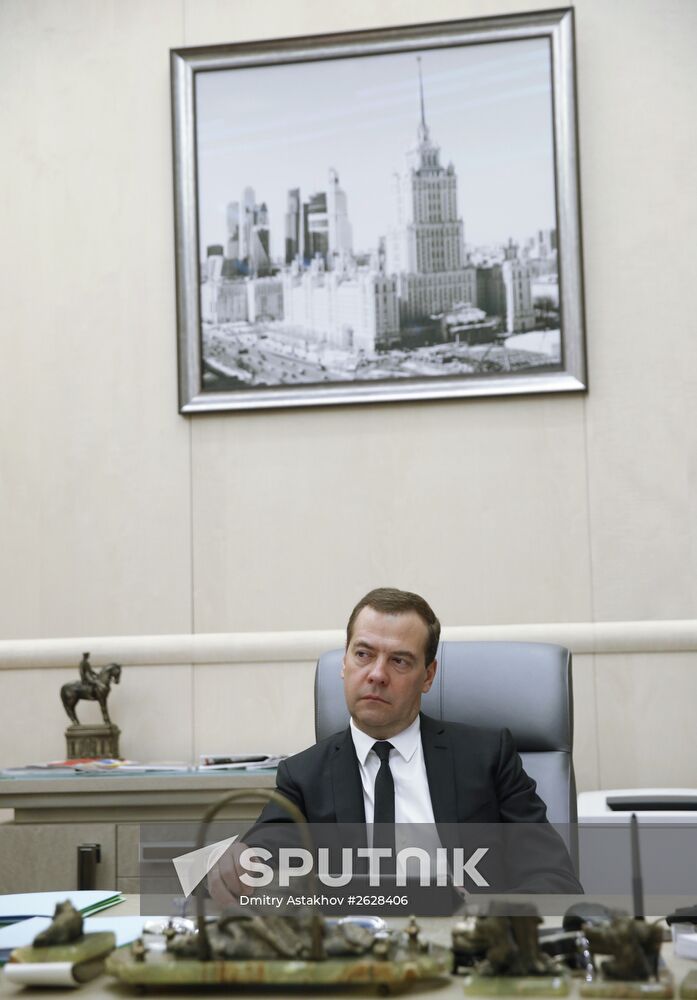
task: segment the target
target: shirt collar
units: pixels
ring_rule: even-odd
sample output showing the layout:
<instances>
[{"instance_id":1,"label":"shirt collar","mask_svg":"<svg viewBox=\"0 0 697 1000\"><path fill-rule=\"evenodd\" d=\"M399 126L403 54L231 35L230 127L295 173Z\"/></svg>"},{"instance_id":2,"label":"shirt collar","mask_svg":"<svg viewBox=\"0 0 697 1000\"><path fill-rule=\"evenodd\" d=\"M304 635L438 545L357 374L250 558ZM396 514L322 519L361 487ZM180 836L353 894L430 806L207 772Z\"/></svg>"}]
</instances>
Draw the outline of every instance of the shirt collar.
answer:
<instances>
[{"instance_id":1,"label":"shirt collar","mask_svg":"<svg viewBox=\"0 0 697 1000\"><path fill-rule=\"evenodd\" d=\"M418 747L420 739L420 714L415 719L408 727L397 734L389 738L390 743L405 761L410 761ZM358 728L351 718L350 723L350 729L357 757L361 765L365 766L367 758L376 740Z\"/></svg>"}]
</instances>

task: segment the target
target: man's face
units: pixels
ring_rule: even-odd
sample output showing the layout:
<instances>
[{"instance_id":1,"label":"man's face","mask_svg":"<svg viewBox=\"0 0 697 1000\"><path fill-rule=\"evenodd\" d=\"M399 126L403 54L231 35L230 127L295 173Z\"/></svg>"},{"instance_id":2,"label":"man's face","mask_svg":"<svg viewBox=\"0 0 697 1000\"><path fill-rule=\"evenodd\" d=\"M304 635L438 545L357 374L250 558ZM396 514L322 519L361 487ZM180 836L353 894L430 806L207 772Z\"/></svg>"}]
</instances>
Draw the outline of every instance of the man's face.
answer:
<instances>
[{"instance_id":1,"label":"man's face","mask_svg":"<svg viewBox=\"0 0 697 1000\"><path fill-rule=\"evenodd\" d=\"M416 717L419 712L422 694L430 690L436 670L436 661L425 665L425 649L428 636L427 626L417 613L412 611L402 614L384 614L368 606L361 610L355 621L352 635L343 660L342 674L347 705L354 722L360 729L376 739L387 739L405 729Z\"/></svg>"}]
</instances>

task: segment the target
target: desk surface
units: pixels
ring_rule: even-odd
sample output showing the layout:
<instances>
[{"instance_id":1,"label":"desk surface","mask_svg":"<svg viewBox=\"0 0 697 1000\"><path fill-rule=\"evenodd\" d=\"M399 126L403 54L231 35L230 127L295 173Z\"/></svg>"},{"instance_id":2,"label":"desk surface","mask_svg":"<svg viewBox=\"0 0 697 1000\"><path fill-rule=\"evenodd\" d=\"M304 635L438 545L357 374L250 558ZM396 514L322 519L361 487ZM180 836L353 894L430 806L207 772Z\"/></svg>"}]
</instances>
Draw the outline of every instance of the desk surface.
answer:
<instances>
[{"instance_id":1,"label":"desk surface","mask_svg":"<svg viewBox=\"0 0 697 1000\"><path fill-rule=\"evenodd\" d=\"M28 998L44 998L60 995L90 998L90 1000L105 1000L123 997L139 997L139 993L109 976L104 975L73 992L62 989L51 990L21 987L6 982L4 977L0 977L0 996L20 996ZM429 998L444 1000L463 1000L463 978L454 976L444 980L412 985L403 995L405 999L422 1000ZM438 944L449 946L453 918L422 918L420 922L427 937ZM363 987L330 992L321 990L311 991L312 1000L348 1000L352 997L379 997L375 988ZM676 978L676 998L681 980L692 969L697 967L694 962L674 957L671 944L665 944L663 953ZM159 990L150 994L156 1000L182 1000L187 996L212 998L222 995L218 990ZM263 997L292 997L296 1000L301 1000L303 992L247 991L230 988L224 993L240 1000L259 1000ZM130 915L139 913L139 896L128 896L124 903L110 909L109 913L116 915ZM578 1000L578 982L573 980L569 1000ZM391 927L403 927L406 923L406 918L395 918L390 920Z\"/></svg>"}]
</instances>

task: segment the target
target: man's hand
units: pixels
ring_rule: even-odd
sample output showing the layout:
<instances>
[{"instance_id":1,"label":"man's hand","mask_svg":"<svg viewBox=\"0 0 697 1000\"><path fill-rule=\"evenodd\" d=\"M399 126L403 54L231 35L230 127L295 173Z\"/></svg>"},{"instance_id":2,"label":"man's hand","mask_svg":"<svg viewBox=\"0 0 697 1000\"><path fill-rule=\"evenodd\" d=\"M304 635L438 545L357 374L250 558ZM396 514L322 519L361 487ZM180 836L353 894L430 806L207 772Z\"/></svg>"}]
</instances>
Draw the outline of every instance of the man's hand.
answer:
<instances>
[{"instance_id":1,"label":"man's hand","mask_svg":"<svg viewBox=\"0 0 697 1000\"><path fill-rule=\"evenodd\" d=\"M240 881L240 877L246 871L239 861L241 853L248 848L244 842L235 841L208 874L207 879L207 884L210 895L219 906L225 907L238 902L241 894L249 894L255 890Z\"/></svg>"}]
</instances>

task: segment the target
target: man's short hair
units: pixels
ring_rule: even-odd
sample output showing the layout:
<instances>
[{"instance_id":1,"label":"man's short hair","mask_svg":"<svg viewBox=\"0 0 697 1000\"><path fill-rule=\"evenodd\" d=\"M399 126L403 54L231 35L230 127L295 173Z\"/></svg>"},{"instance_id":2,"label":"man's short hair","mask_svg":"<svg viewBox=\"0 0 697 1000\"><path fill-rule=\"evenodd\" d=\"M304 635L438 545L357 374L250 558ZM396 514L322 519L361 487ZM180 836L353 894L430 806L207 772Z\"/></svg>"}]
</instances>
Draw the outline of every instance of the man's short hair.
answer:
<instances>
[{"instance_id":1,"label":"man's short hair","mask_svg":"<svg viewBox=\"0 0 697 1000\"><path fill-rule=\"evenodd\" d=\"M381 613L397 615L414 612L422 619L427 628L427 639L425 649L425 665L428 666L435 658L440 636L440 623L430 606L422 597L414 593L393 588L384 587L374 589L367 594L356 604L348 620L346 646L350 643L356 619L363 608L369 607Z\"/></svg>"}]
</instances>

